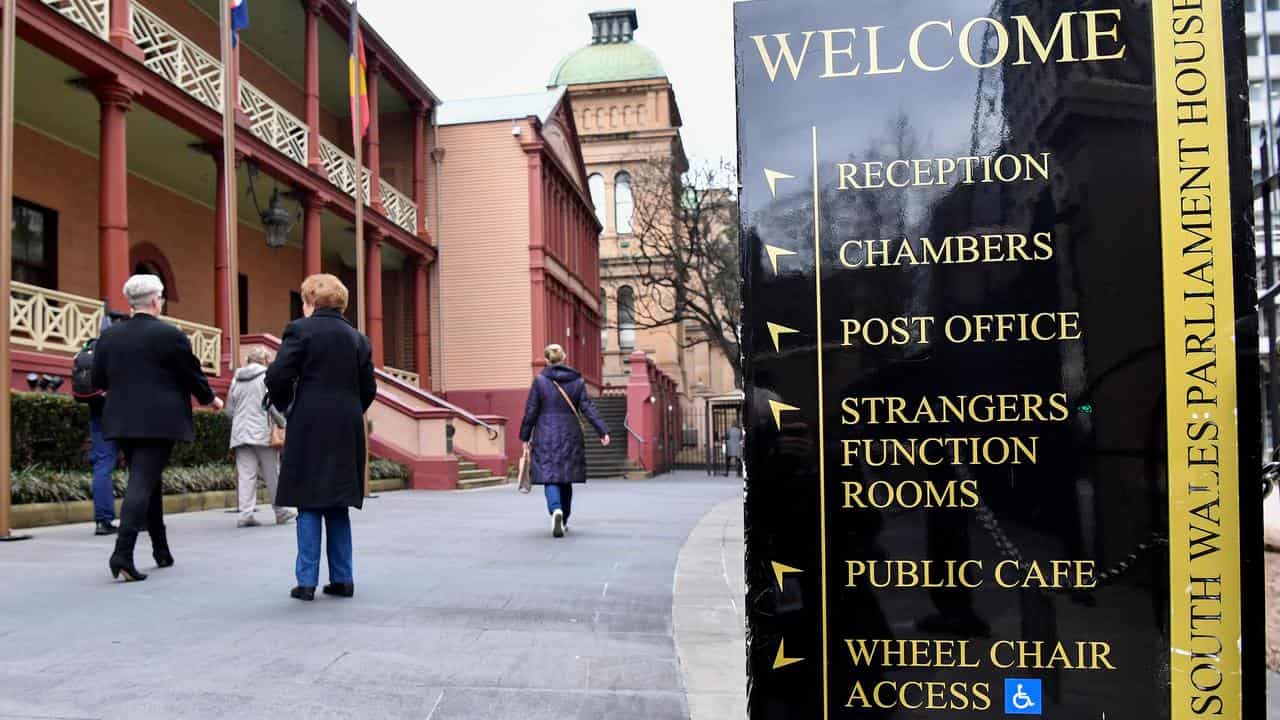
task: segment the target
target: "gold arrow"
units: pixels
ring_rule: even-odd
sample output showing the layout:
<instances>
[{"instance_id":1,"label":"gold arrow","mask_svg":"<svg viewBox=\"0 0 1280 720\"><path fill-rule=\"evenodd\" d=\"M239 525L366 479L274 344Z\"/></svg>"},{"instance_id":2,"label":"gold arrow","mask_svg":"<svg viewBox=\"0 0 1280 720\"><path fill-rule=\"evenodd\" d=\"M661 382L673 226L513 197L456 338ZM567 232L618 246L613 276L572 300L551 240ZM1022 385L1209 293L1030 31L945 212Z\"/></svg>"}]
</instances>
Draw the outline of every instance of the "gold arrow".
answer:
<instances>
[{"instance_id":1,"label":"gold arrow","mask_svg":"<svg viewBox=\"0 0 1280 720\"><path fill-rule=\"evenodd\" d=\"M776 670L791 665L798 663L803 662L805 658L788 658L785 654L785 640L780 642L778 651L772 669Z\"/></svg>"},{"instance_id":2,"label":"gold arrow","mask_svg":"<svg viewBox=\"0 0 1280 720\"><path fill-rule=\"evenodd\" d=\"M777 262L779 257L786 256L795 255L795 252L784 248L770 245L766 245L765 247L771 263L775 276L778 272Z\"/></svg>"},{"instance_id":3,"label":"gold arrow","mask_svg":"<svg viewBox=\"0 0 1280 720\"><path fill-rule=\"evenodd\" d=\"M785 179L794 179L794 176L781 172L768 169L765 169L765 176L770 188L771 194L776 199L776 184L778 180Z\"/></svg>"},{"instance_id":4,"label":"gold arrow","mask_svg":"<svg viewBox=\"0 0 1280 720\"><path fill-rule=\"evenodd\" d=\"M775 346L775 351L780 352L780 335L799 332L797 330L781 325L770 322L766 322L767 326L772 338L773 343Z\"/></svg>"},{"instance_id":5,"label":"gold arrow","mask_svg":"<svg viewBox=\"0 0 1280 720\"><path fill-rule=\"evenodd\" d=\"M783 403L770 399L769 404L777 427L780 432L781 428L781 413L789 411L798 411L800 408Z\"/></svg>"},{"instance_id":6,"label":"gold arrow","mask_svg":"<svg viewBox=\"0 0 1280 720\"><path fill-rule=\"evenodd\" d=\"M771 562L780 592L783 590L783 582L785 574L796 573L801 573L804 571L776 562Z\"/></svg>"}]
</instances>

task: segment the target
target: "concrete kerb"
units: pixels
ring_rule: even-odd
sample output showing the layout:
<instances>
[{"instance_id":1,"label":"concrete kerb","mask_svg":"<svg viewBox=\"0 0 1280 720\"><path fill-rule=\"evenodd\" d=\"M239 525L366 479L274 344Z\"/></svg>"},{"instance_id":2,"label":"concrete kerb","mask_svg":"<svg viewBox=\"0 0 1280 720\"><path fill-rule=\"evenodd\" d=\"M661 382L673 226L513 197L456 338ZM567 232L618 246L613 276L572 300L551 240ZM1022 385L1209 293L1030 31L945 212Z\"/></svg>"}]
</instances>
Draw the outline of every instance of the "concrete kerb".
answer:
<instances>
[{"instance_id":1,"label":"concrete kerb","mask_svg":"<svg viewBox=\"0 0 1280 720\"><path fill-rule=\"evenodd\" d=\"M699 521L680 552L674 579L673 608L674 639L687 693L691 720L739 720L746 716L745 582L743 499L738 497L717 505Z\"/></svg>"}]
</instances>

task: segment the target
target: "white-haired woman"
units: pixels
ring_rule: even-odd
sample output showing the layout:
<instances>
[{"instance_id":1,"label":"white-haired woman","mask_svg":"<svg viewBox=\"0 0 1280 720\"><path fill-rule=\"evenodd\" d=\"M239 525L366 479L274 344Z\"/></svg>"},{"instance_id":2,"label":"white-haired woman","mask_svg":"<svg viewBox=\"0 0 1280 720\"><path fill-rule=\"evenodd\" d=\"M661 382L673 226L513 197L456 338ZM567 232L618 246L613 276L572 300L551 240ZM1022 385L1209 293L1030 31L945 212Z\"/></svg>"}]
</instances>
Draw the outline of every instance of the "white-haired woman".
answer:
<instances>
[{"instance_id":1,"label":"white-haired woman","mask_svg":"<svg viewBox=\"0 0 1280 720\"><path fill-rule=\"evenodd\" d=\"M116 442L124 454L129 472L117 541L109 566L114 578L123 575L126 581L144 581L147 576L136 569L132 556L138 533L145 529L149 534L156 566L163 568L174 564L163 520L162 487L161 476L176 442L192 442L193 434L192 399L220 410L223 402L214 395L185 334L176 327L159 319L164 306L164 285L155 275L135 275L126 282L123 290L131 309L131 318L104 330L94 350L94 386L107 393L103 416L103 436Z\"/></svg>"},{"instance_id":2,"label":"white-haired woman","mask_svg":"<svg viewBox=\"0 0 1280 720\"><path fill-rule=\"evenodd\" d=\"M271 359L266 348L254 347L247 354L247 363L236 371L223 411L232 418L230 446L234 453L238 477L239 518L236 525L242 528L260 526L255 516L259 478L264 480L272 503L277 525L287 524L297 516L294 510L274 504L277 493L279 466L279 452L271 446L272 426L284 427L284 417L266 403L267 393L265 378Z\"/></svg>"},{"instance_id":3,"label":"white-haired woman","mask_svg":"<svg viewBox=\"0 0 1280 720\"><path fill-rule=\"evenodd\" d=\"M566 533L572 510L573 485L586 482L585 442L579 419L583 414L597 432L602 446L610 443L609 431L587 393L585 382L578 371L565 365L566 355L562 346L552 343L543 352L549 366L533 380L520 432L520 438L532 455L531 478L534 484L543 485L549 513L552 519L552 535L560 539Z\"/></svg>"}]
</instances>

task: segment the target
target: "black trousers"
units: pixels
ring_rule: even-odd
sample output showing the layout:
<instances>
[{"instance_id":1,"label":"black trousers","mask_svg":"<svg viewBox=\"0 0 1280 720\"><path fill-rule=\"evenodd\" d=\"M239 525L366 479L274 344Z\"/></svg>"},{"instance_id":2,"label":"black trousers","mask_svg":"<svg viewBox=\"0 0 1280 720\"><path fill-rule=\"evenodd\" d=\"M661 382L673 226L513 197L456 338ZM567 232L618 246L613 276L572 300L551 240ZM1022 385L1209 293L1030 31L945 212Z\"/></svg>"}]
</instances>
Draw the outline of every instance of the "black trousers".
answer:
<instances>
[{"instance_id":1,"label":"black trousers","mask_svg":"<svg viewBox=\"0 0 1280 720\"><path fill-rule=\"evenodd\" d=\"M163 517L163 501L162 472L168 464L174 445L172 440L136 440L117 440L128 467L128 482L121 510L121 521L116 543L115 556L131 561L138 533L144 530L150 535L154 552L169 552Z\"/></svg>"}]
</instances>

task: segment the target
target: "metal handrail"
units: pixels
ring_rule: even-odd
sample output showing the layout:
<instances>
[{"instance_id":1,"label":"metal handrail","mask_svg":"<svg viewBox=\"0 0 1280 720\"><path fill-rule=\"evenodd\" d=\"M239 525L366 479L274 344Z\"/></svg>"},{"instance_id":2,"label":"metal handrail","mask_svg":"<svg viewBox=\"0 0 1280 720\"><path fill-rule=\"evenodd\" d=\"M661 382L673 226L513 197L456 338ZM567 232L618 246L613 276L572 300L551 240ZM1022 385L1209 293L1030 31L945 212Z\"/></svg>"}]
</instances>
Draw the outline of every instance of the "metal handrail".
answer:
<instances>
[{"instance_id":1,"label":"metal handrail","mask_svg":"<svg viewBox=\"0 0 1280 720\"><path fill-rule=\"evenodd\" d=\"M647 444L647 441L634 431L629 424L629 416L624 416L623 426L625 430L641 444ZM637 458L641 468L646 472L650 471L646 465L645 466L643 453L639 453Z\"/></svg>"}]
</instances>

